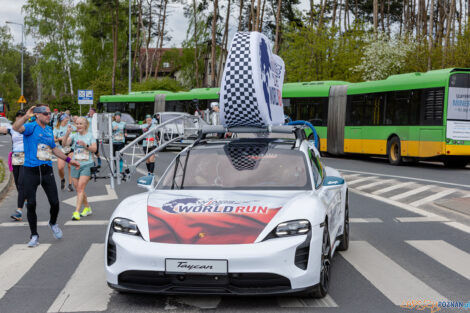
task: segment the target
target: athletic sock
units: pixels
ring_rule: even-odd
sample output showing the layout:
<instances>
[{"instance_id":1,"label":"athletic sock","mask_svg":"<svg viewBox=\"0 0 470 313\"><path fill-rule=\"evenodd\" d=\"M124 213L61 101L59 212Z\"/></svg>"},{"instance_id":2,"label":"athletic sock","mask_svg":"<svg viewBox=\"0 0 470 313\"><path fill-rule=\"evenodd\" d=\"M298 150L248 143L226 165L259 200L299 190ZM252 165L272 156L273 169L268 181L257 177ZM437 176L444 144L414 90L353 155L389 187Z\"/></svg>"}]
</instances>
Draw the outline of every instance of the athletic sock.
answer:
<instances>
[{"instance_id":1,"label":"athletic sock","mask_svg":"<svg viewBox=\"0 0 470 313\"><path fill-rule=\"evenodd\" d=\"M150 173L150 163L146 163L147 172Z\"/></svg>"}]
</instances>

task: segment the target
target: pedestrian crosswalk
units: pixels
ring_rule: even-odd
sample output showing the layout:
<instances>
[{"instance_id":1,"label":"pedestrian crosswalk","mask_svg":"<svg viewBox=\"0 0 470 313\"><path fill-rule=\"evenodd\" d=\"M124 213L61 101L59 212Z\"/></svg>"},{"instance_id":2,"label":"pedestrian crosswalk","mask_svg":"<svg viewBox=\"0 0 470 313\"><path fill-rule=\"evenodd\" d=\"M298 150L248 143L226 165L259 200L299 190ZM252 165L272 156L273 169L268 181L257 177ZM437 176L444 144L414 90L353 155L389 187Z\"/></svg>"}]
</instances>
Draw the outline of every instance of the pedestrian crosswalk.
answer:
<instances>
[{"instance_id":1,"label":"pedestrian crosswalk","mask_svg":"<svg viewBox=\"0 0 470 313\"><path fill-rule=\"evenodd\" d=\"M356 276L377 290L389 302L391 307L401 305L404 301L419 300L447 301L448 297L455 294L453 290L442 290L439 279L440 275L435 268L431 274L425 276L413 270L421 264L414 264L412 260L419 262L420 258L409 258L407 263L385 247L377 247L368 241L356 240L350 242L350 249L335 256L347 262L335 262L332 267L333 276L340 282L334 285L341 288L341 282ZM130 297L132 296L118 294L107 286L104 265L104 243L92 243L83 255L76 257L81 258L75 270L50 302L47 312L93 312L112 311L113 302L117 301L122 306L128 298L124 298L119 301L119 297ZM8 292L26 275L39 269L34 265L54 249L54 244L41 244L37 248L31 249L22 244L15 244L0 254L0 305L3 298L8 297ZM402 243L412 248L411 253L415 253L433 260L444 272L450 269L462 278L460 283L470 288L470 252L443 240L407 240ZM295 296L286 296L272 297L271 305L280 308L334 308L346 305L352 291L347 291L342 294L330 289L330 294L323 299ZM180 305L197 309L215 309L222 305L227 298L218 296L194 296L168 296L166 301L161 301L161 310L174 310ZM345 273L345 268L357 272L354 275L350 272L340 278L335 272ZM127 309L120 307L125 311L132 311L131 306ZM335 268L343 265L343 269Z\"/></svg>"}]
</instances>

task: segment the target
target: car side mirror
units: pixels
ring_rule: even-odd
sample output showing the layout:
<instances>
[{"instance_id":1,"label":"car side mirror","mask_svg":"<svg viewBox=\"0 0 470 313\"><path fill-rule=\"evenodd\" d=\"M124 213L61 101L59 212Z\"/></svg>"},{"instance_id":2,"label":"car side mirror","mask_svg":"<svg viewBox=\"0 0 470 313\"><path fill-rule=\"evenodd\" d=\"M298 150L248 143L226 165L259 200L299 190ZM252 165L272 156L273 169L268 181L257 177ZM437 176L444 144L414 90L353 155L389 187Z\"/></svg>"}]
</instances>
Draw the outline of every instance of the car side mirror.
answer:
<instances>
[{"instance_id":1,"label":"car side mirror","mask_svg":"<svg viewBox=\"0 0 470 313\"><path fill-rule=\"evenodd\" d=\"M343 185L344 185L345 181L343 178L334 176L326 176L323 182L323 185L326 187L339 187Z\"/></svg>"},{"instance_id":2,"label":"car side mirror","mask_svg":"<svg viewBox=\"0 0 470 313\"><path fill-rule=\"evenodd\" d=\"M154 175L147 175L149 176L145 176L138 178L137 183L138 186L146 189L149 190L149 191L153 189L155 184L155 179Z\"/></svg>"}]
</instances>

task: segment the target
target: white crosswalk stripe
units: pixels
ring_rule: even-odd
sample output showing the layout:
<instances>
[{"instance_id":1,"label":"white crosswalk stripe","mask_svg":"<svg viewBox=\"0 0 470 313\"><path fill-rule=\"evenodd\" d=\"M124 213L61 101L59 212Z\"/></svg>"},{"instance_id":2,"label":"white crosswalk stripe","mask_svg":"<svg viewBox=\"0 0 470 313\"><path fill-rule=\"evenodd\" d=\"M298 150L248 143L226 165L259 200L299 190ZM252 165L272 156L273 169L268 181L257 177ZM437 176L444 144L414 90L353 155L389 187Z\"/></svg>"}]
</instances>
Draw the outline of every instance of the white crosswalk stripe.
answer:
<instances>
[{"instance_id":1,"label":"white crosswalk stripe","mask_svg":"<svg viewBox=\"0 0 470 313\"><path fill-rule=\"evenodd\" d=\"M373 179L377 177L364 177L366 178L361 178L357 179L347 182L348 186L349 185L357 184L364 181L371 181L369 180Z\"/></svg>"},{"instance_id":2,"label":"white crosswalk stripe","mask_svg":"<svg viewBox=\"0 0 470 313\"><path fill-rule=\"evenodd\" d=\"M47 251L51 244L41 244L33 249L24 244L15 244L2 254L0 256L0 299L4 296L6 292L18 282L33 266L42 255Z\"/></svg>"},{"instance_id":3,"label":"white crosswalk stripe","mask_svg":"<svg viewBox=\"0 0 470 313\"><path fill-rule=\"evenodd\" d=\"M365 241L351 241L349 250L341 253L344 258L394 304L398 305L402 304L404 300L413 299L435 299L438 301L446 301L445 297L410 273L387 256Z\"/></svg>"},{"instance_id":4,"label":"white crosswalk stripe","mask_svg":"<svg viewBox=\"0 0 470 313\"><path fill-rule=\"evenodd\" d=\"M418 188L412 189L406 192L390 197L391 200L398 200L406 198L413 195L418 194L431 188L435 186L429 185L425 185L427 186L422 186Z\"/></svg>"},{"instance_id":5,"label":"white crosswalk stripe","mask_svg":"<svg viewBox=\"0 0 470 313\"><path fill-rule=\"evenodd\" d=\"M405 183L401 183L382 189L378 190L374 192L373 193L373 194L378 195L385 193L401 188L406 187L415 183L411 182L403 182Z\"/></svg>"},{"instance_id":6,"label":"white crosswalk stripe","mask_svg":"<svg viewBox=\"0 0 470 313\"><path fill-rule=\"evenodd\" d=\"M470 254L466 252L459 249L443 240L411 240L406 242L410 245L424 253L443 265L452 270L458 274L470 280Z\"/></svg>"},{"instance_id":7,"label":"white crosswalk stripe","mask_svg":"<svg viewBox=\"0 0 470 313\"><path fill-rule=\"evenodd\" d=\"M93 243L69 281L49 309L48 312L71 312L94 311L106 311L112 291L106 284L106 278L104 266L104 244Z\"/></svg>"},{"instance_id":8,"label":"white crosswalk stripe","mask_svg":"<svg viewBox=\"0 0 470 313\"><path fill-rule=\"evenodd\" d=\"M396 182L396 180L391 179L389 180L383 180L375 181L371 183L364 185L362 185L356 188L356 189L360 190L364 190L370 188L371 188L385 184L391 184Z\"/></svg>"},{"instance_id":9,"label":"white crosswalk stripe","mask_svg":"<svg viewBox=\"0 0 470 313\"><path fill-rule=\"evenodd\" d=\"M330 295L328 295L321 299L316 299L305 297L279 297L277 298L279 306L283 308L294 308L311 307L315 307L319 308L324 307L338 307L337 303L333 299Z\"/></svg>"},{"instance_id":10,"label":"white crosswalk stripe","mask_svg":"<svg viewBox=\"0 0 470 313\"><path fill-rule=\"evenodd\" d=\"M379 223L384 222L379 218L351 218L349 219L350 223Z\"/></svg>"},{"instance_id":11,"label":"white crosswalk stripe","mask_svg":"<svg viewBox=\"0 0 470 313\"><path fill-rule=\"evenodd\" d=\"M419 206L442 198L455 192L457 191L454 189L446 189L444 190L432 195L410 203L410 205L415 206Z\"/></svg>"}]
</instances>

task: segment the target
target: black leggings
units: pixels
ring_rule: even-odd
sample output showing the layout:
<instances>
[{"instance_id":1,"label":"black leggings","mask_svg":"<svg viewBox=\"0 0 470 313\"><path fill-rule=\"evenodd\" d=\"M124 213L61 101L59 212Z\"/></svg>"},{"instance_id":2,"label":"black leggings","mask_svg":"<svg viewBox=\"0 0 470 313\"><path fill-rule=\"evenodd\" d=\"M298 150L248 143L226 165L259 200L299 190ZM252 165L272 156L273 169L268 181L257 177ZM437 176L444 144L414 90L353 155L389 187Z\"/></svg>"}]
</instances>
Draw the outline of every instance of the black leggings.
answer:
<instances>
[{"instance_id":1,"label":"black leggings","mask_svg":"<svg viewBox=\"0 0 470 313\"><path fill-rule=\"evenodd\" d=\"M56 224L59 211L59 202L57 188L52 167L47 165L42 165L37 167L24 167L24 190L27 201L27 216L31 232L31 235L38 235L37 230L36 200L36 192L39 185L41 185L47 196L50 206L50 217L49 224Z\"/></svg>"},{"instance_id":2,"label":"black leggings","mask_svg":"<svg viewBox=\"0 0 470 313\"><path fill-rule=\"evenodd\" d=\"M15 185L18 193L17 202L17 208L23 208L24 202L25 202L24 189L23 183L24 181L24 169L22 165L13 165L13 173Z\"/></svg>"}]
</instances>

